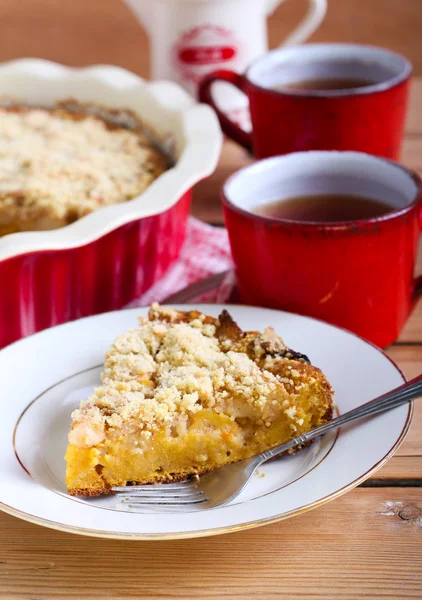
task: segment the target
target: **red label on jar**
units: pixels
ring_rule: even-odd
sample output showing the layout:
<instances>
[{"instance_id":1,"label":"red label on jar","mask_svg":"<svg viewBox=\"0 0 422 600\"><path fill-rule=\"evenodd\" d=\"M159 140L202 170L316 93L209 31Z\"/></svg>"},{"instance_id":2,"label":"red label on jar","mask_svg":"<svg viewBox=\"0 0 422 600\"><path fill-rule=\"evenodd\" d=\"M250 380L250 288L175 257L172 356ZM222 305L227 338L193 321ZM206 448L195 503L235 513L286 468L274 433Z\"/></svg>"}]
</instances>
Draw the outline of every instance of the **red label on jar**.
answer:
<instances>
[{"instance_id":1,"label":"red label on jar","mask_svg":"<svg viewBox=\"0 0 422 600\"><path fill-rule=\"evenodd\" d=\"M188 82L196 85L205 75L221 65L242 71L243 64L237 64L243 52L242 46L233 31L217 25L204 24L188 30L182 33L173 47L173 59L178 75L183 82Z\"/></svg>"},{"instance_id":2,"label":"red label on jar","mask_svg":"<svg viewBox=\"0 0 422 600\"><path fill-rule=\"evenodd\" d=\"M190 47L179 49L178 53L178 57L181 62L187 64L209 64L222 62L230 60L235 57L237 52L236 48L228 46L190 46Z\"/></svg>"}]
</instances>

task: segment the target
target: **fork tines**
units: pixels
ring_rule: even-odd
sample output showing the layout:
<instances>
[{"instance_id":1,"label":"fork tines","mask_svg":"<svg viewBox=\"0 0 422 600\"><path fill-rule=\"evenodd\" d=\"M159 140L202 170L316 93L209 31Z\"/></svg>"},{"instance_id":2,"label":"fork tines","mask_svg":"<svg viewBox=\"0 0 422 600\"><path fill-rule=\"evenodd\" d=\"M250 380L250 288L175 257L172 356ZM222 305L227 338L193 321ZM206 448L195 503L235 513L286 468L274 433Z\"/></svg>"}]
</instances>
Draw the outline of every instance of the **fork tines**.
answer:
<instances>
[{"instance_id":1,"label":"fork tines","mask_svg":"<svg viewBox=\"0 0 422 600\"><path fill-rule=\"evenodd\" d=\"M179 483L175 483L148 485L118 486L113 487L112 490L118 498L121 504L129 508L135 508L147 505L166 506L182 506L200 504L208 501L203 491L198 490L195 481L187 481Z\"/></svg>"}]
</instances>

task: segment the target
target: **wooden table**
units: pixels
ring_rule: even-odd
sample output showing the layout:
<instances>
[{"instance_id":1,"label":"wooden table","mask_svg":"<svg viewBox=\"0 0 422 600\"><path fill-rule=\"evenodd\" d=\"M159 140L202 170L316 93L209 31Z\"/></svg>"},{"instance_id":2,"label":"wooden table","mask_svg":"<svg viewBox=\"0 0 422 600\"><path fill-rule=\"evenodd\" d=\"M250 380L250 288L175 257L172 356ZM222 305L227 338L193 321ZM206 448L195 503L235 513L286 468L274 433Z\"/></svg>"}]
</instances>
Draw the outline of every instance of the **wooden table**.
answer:
<instances>
[{"instance_id":1,"label":"wooden table","mask_svg":"<svg viewBox=\"0 0 422 600\"><path fill-rule=\"evenodd\" d=\"M422 401L416 404L412 427L403 445L387 465L366 483L348 494L320 508L293 519L260 528L218 537L172 542L135 542L100 540L61 533L24 522L0 512L0 598L5 600L178 598L186 600L200 598L235 600L242 598L297 598L318 600L422 598ZM194 214L212 223L221 223L221 211L217 191L229 173L248 162L249 157L234 144L226 143L218 169L209 180L197 186L193 209ZM422 301L410 319L399 339L388 351L409 378L422 371ZM418 109L422 104L422 79L415 79L403 153L404 164L422 172L422 113ZM22 10L22 3L6 1L0 7L0 12L8 4L8 12ZM47 3L71 12L76 3ZM29 38L22 40L30 48L26 54L34 54ZM410 10L421 0L407 1ZM422 269L422 250L418 272Z\"/></svg>"},{"instance_id":2,"label":"wooden table","mask_svg":"<svg viewBox=\"0 0 422 600\"><path fill-rule=\"evenodd\" d=\"M25 56L36 56L76 66L97 63L103 64L110 63L125 67L145 77L149 74L149 48L146 34L123 0L29 0L0 0L0 61ZM407 56L413 62L416 74L422 75L421 31L422 27L422 0L328 0L328 11L323 23L310 40L316 42L351 42L384 46ZM282 42L303 16L308 8L308 0L285 0L268 19L270 47L274 47ZM255 0L263 4L265 0ZM147 0L154 3L160 0Z\"/></svg>"}]
</instances>

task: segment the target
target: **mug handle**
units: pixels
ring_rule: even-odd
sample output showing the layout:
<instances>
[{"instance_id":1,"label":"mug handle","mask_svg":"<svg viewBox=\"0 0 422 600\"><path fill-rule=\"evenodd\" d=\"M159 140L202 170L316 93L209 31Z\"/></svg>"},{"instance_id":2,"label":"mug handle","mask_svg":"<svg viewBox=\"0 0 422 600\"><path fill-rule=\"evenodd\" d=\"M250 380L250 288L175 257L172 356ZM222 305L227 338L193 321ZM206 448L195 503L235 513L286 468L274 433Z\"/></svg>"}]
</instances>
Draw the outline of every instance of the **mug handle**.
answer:
<instances>
[{"instance_id":1,"label":"mug handle","mask_svg":"<svg viewBox=\"0 0 422 600\"><path fill-rule=\"evenodd\" d=\"M327 11L327 0L309 0L309 8L308 12L296 28L286 39L281 45L284 46L301 44L311 36L321 24ZM267 15L271 14L275 9L283 0L266 0L267 4L266 8Z\"/></svg>"},{"instance_id":2,"label":"mug handle","mask_svg":"<svg viewBox=\"0 0 422 600\"><path fill-rule=\"evenodd\" d=\"M246 149L252 153L252 135L240 127L223 112L218 107L214 101L212 94L212 85L217 81L221 81L232 84L241 91L246 93L246 80L245 76L229 70L217 70L205 76L200 82L198 91L199 101L210 105L215 111L219 120L221 128L224 134L235 141Z\"/></svg>"},{"instance_id":3,"label":"mug handle","mask_svg":"<svg viewBox=\"0 0 422 600\"><path fill-rule=\"evenodd\" d=\"M418 300L421 297L422 293L422 276L419 276L415 278L413 288L413 292L412 296L414 302Z\"/></svg>"},{"instance_id":4,"label":"mug handle","mask_svg":"<svg viewBox=\"0 0 422 600\"><path fill-rule=\"evenodd\" d=\"M412 297L414 302L416 302L422 295L422 275L415 277L413 283L413 288ZM419 213L419 227L422 233L422 208L420 208Z\"/></svg>"}]
</instances>

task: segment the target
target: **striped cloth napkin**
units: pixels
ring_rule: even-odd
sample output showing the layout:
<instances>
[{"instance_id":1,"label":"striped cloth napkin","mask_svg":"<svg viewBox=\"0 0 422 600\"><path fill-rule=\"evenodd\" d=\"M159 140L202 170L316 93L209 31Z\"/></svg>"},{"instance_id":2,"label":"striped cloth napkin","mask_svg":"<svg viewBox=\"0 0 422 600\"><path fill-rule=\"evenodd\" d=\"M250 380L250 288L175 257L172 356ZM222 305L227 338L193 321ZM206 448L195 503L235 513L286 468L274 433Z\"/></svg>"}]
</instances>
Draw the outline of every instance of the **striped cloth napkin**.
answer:
<instances>
[{"instance_id":1,"label":"striped cloth napkin","mask_svg":"<svg viewBox=\"0 0 422 600\"><path fill-rule=\"evenodd\" d=\"M146 306L154 302L162 302L169 298L172 302L197 302L224 303L229 299L233 290L235 283L232 258L226 229L208 225L191 216L188 222L187 236L178 261L173 265L165 275L139 298L131 302L129 306ZM171 299L176 293L195 283L199 284L192 289L192 294L188 293L186 298L182 297ZM224 274L209 280L211 275ZM198 282L207 280L205 285Z\"/></svg>"}]
</instances>

